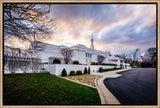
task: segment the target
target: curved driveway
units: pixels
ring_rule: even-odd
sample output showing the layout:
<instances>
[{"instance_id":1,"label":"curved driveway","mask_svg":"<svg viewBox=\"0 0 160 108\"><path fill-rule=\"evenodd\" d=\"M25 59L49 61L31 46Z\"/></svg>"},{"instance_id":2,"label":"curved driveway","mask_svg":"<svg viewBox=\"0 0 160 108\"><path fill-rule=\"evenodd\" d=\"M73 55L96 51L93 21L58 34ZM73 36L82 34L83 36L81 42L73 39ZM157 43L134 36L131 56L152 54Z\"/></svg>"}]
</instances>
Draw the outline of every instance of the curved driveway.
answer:
<instances>
[{"instance_id":1,"label":"curved driveway","mask_svg":"<svg viewBox=\"0 0 160 108\"><path fill-rule=\"evenodd\" d=\"M113 95L118 99L121 104L132 105L156 105L157 103L157 82L156 69L154 68L146 68L142 69L135 69L123 72L118 73L118 74L122 75L116 78L106 78L104 81L105 86L106 86Z\"/></svg>"}]
</instances>

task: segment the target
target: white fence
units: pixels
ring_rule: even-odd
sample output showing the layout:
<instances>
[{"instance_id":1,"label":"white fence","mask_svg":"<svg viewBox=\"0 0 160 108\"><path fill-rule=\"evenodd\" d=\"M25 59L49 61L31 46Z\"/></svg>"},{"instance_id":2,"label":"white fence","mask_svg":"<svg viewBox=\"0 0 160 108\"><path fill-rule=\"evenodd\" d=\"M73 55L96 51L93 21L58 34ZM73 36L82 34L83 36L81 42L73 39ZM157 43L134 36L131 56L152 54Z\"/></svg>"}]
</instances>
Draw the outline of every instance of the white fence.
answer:
<instances>
[{"instance_id":1,"label":"white fence","mask_svg":"<svg viewBox=\"0 0 160 108\"><path fill-rule=\"evenodd\" d=\"M116 67L117 66L111 66L97 65L89 65L91 66L84 65L80 65L66 64L45 64L44 66L45 70L46 70L51 74L58 76L61 75L63 69L65 69L67 73L68 76L70 72L70 71L74 71L81 70L83 72L86 66L87 70L89 66L90 67L90 71L94 71L97 72L101 66L104 70L105 69Z\"/></svg>"}]
</instances>

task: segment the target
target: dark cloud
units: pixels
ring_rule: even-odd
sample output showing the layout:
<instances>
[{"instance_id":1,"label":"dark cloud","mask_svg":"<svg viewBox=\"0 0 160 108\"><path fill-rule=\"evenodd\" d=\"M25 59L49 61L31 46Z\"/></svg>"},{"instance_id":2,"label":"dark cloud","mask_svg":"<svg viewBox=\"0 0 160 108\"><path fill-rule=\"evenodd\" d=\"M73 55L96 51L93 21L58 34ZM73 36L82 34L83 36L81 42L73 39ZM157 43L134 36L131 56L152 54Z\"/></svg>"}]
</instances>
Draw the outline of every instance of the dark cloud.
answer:
<instances>
[{"instance_id":1,"label":"dark cloud","mask_svg":"<svg viewBox=\"0 0 160 108\"><path fill-rule=\"evenodd\" d=\"M94 33L94 37L98 46L98 43L104 43L104 48L106 44L112 44L116 43L118 45L120 44L134 47L133 46L133 45L138 46L142 48L151 47L156 45L156 5L150 4L53 4L52 7L53 11L53 15L57 16L56 17L56 23L58 27L59 31L64 32L62 31L66 31L76 38L78 36L83 33L88 37L89 33L93 32Z\"/></svg>"}]
</instances>

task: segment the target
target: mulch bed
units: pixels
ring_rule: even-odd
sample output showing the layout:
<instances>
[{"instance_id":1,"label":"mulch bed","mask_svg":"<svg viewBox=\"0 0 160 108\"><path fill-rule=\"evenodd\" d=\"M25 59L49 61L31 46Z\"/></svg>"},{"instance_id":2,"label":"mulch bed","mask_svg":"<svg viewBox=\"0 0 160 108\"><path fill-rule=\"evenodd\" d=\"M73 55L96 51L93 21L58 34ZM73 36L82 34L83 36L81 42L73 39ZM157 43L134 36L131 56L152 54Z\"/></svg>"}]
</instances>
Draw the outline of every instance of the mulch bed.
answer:
<instances>
[{"instance_id":1,"label":"mulch bed","mask_svg":"<svg viewBox=\"0 0 160 108\"><path fill-rule=\"evenodd\" d=\"M96 75L83 74L83 75L67 76L64 77L66 78L77 81L78 82L84 83L85 84L90 85L95 87L95 82L94 82L97 77L100 77Z\"/></svg>"}]
</instances>

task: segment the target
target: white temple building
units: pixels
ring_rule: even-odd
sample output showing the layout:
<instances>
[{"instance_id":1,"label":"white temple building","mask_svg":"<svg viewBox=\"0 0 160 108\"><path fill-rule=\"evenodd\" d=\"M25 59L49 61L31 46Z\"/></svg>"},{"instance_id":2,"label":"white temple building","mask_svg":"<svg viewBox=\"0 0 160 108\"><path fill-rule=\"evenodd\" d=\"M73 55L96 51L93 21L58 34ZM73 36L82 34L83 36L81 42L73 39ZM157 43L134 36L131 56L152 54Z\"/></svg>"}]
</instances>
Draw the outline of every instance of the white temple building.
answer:
<instances>
[{"instance_id":1,"label":"white temple building","mask_svg":"<svg viewBox=\"0 0 160 108\"><path fill-rule=\"evenodd\" d=\"M93 35L91 37L91 43L90 48L80 44L70 47L69 47L62 45L59 46L42 42L37 41L35 40L28 50L22 50L15 48L8 47L4 47L4 64L5 74L10 73L28 73L46 71L54 75L61 75L62 69L66 69L68 75L71 70L75 70L75 71L79 70L83 71L84 69L85 68L90 69L92 72L97 71L102 67L104 69L113 68L117 67L118 68L130 68L130 66L128 63L124 63L124 60L120 58L110 54L108 52L104 52L99 50L96 50L94 46L94 42ZM72 52L72 56L68 64L65 64L64 57L62 54L62 49L64 49L68 48L73 51ZM97 65L93 65L93 63L97 63L98 64L98 57L99 55L104 56L104 59L101 65ZM58 58L61 62L61 64L53 64L53 59ZM80 65L73 65L73 61L78 61ZM26 52L29 51L31 52Z\"/></svg>"},{"instance_id":2,"label":"white temple building","mask_svg":"<svg viewBox=\"0 0 160 108\"><path fill-rule=\"evenodd\" d=\"M106 52L100 51L101 50L96 50L94 47L94 43L93 34L91 37L91 43L90 48L87 47L83 45L79 44L75 45L76 46L68 47L63 45L59 46L51 44L45 43L40 42L41 45L44 45L44 50L38 52L33 55L36 56L37 56L42 59L42 63L46 63L47 62L52 63L54 58L56 58L60 59L62 64L64 64L63 55L61 54L61 50L64 48L69 48L73 50L73 57L72 57L70 62L68 63L71 64L74 62L72 61L79 61L80 64L85 64L89 65L93 62L98 62L97 60L97 56L100 55L104 56L105 58L102 63L115 64L117 64L117 66L124 65L125 65L125 64L122 59L119 58L112 55L110 55Z\"/></svg>"}]
</instances>

